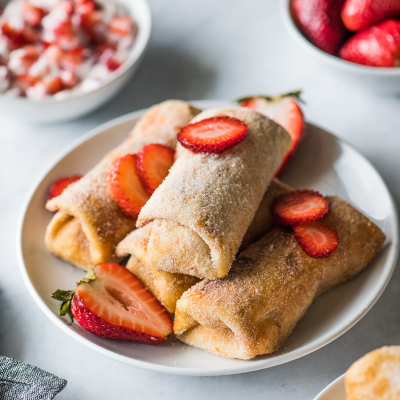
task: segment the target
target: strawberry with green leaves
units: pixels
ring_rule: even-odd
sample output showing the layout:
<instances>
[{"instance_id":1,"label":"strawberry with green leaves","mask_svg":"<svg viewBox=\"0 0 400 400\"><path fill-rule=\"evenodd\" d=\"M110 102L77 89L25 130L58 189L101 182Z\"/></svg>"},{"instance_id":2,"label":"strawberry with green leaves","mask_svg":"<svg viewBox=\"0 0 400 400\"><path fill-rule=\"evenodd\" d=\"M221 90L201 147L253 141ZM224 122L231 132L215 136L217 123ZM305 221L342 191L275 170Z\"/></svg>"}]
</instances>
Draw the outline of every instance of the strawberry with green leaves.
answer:
<instances>
[{"instance_id":1,"label":"strawberry with green leaves","mask_svg":"<svg viewBox=\"0 0 400 400\"><path fill-rule=\"evenodd\" d=\"M87 331L99 336L117 340L137 342L147 344L157 344L164 343L173 331L171 318L162 306L145 287L138 278L125 268L115 263L107 263L98 265L89 270L85 278L78 282L75 290L58 290L51 295L55 299L61 301L59 312L61 316L68 314L73 321L74 316L80 326Z\"/></svg>"}]
</instances>

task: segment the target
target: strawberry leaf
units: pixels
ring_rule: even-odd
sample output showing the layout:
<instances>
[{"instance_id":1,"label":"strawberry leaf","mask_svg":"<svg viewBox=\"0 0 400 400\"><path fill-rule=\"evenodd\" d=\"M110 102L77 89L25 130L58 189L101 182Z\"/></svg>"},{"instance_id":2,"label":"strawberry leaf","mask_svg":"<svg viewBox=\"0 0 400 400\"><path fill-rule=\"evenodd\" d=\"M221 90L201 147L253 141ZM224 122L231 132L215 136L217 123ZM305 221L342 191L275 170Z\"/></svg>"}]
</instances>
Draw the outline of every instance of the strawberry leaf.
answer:
<instances>
[{"instance_id":1,"label":"strawberry leaf","mask_svg":"<svg viewBox=\"0 0 400 400\"><path fill-rule=\"evenodd\" d=\"M75 291L73 290L61 290L59 289L50 296L53 298L59 301L64 302L72 300L72 298L74 294Z\"/></svg>"},{"instance_id":2,"label":"strawberry leaf","mask_svg":"<svg viewBox=\"0 0 400 400\"><path fill-rule=\"evenodd\" d=\"M96 279L96 275L95 275L93 267L92 267L87 270L87 274L86 275L81 281L77 282L77 286L78 286L83 283L89 283L94 280Z\"/></svg>"},{"instance_id":3,"label":"strawberry leaf","mask_svg":"<svg viewBox=\"0 0 400 400\"><path fill-rule=\"evenodd\" d=\"M243 102L248 101L255 98L262 98L270 102L278 101L286 97L294 97L304 104L305 104L304 100L301 97L301 90L297 90L299 91L290 92L275 96L257 95L249 96L237 99L236 102L239 103Z\"/></svg>"},{"instance_id":4,"label":"strawberry leaf","mask_svg":"<svg viewBox=\"0 0 400 400\"><path fill-rule=\"evenodd\" d=\"M75 291L73 290L61 290L59 289L50 296L56 300L61 301L61 303L59 307L59 315L61 316L65 316L63 315L67 314L71 317L71 322L73 322L73 316L71 312L71 301L74 295Z\"/></svg>"},{"instance_id":5,"label":"strawberry leaf","mask_svg":"<svg viewBox=\"0 0 400 400\"><path fill-rule=\"evenodd\" d=\"M59 289L50 296L54 299L61 302L59 309L59 315L62 316L69 315L72 323L74 319L71 309L71 302L75 293L75 290L62 290ZM93 268L89 268L85 277L81 281L77 282L76 287L83 283L88 283L96 279L96 276Z\"/></svg>"}]
</instances>

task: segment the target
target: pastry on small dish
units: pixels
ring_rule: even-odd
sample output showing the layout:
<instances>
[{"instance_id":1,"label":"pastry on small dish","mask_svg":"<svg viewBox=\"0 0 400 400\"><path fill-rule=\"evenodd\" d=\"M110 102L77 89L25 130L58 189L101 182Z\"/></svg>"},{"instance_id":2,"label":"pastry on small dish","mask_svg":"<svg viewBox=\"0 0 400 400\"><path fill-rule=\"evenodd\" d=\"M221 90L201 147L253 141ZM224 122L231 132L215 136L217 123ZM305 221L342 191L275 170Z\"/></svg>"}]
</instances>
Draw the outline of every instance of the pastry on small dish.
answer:
<instances>
[{"instance_id":1,"label":"pastry on small dish","mask_svg":"<svg viewBox=\"0 0 400 400\"><path fill-rule=\"evenodd\" d=\"M346 391L348 400L396 400L400 399L400 346L385 346L367 354L352 364L346 373L345 378Z\"/></svg>"}]
</instances>

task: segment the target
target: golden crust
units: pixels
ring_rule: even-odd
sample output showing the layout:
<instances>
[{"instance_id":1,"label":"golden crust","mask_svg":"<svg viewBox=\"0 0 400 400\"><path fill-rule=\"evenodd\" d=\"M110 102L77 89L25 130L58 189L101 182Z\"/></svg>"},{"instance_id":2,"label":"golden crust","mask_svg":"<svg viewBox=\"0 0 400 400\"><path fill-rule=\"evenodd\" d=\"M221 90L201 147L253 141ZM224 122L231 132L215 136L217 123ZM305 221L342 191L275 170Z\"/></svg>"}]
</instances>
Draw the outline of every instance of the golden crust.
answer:
<instances>
[{"instance_id":1,"label":"golden crust","mask_svg":"<svg viewBox=\"0 0 400 400\"><path fill-rule=\"evenodd\" d=\"M116 261L115 247L125 236L135 228L135 220L124 215L110 194L107 185L107 177L109 168L116 159L128 153L136 153L141 150L144 145L150 143L161 143L172 147L176 146L176 135L179 129L188 123L192 117L201 111L182 101L171 100L152 107L137 124L126 141L106 155L100 162L80 180L71 185L59 196L47 202L46 207L53 212L58 209L79 221L81 228L79 232L79 224L73 223L75 229L71 229L71 219L63 218L56 215L47 230L45 240L47 246L50 251L68 261L83 268L105 262ZM69 226L64 228L62 224L68 222ZM88 258L87 249L89 249L89 262ZM86 254L79 254L82 250Z\"/></svg>"},{"instance_id":2,"label":"golden crust","mask_svg":"<svg viewBox=\"0 0 400 400\"><path fill-rule=\"evenodd\" d=\"M65 259L85 270L91 266L91 261L88 241L82 230L82 227L80 221L73 217L59 210L54 216L48 225L45 240L47 248L55 255Z\"/></svg>"},{"instance_id":3,"label":"golden crust","mask_svg":"<svg viewBox=\"0 0 400 400\"><path fill-rule=\"evenodd\" d=\"M162 271L159 271L152 269L142 262L136 257L132 255L129 260L126 268L136 275L150 291L164 306L167 311L172 314L175 312L176 302L182 295L187 290L199 281L199 279L192 276L180 274L174 274Z\"/></svg>"},{"instance_id":4,"label":"golden crust","mask_svg":"<svg viewBox=\"0 0 400 400\"><path fill-rule=\"evenodd\" d=\"M347 203L336 197L327 197L329 204L329 213L321 220L337 231L340 241L339 248L327 259L317 259L309 257L300 247L292 232L281 228L275 228L260 240L248 248L239 256L227 277L213 281L205 280L197 284L187 291L177 303L174 330L178 338L184 342L226 357L246 359L276 351L288 337L313 301L319 294L353 277L363 269L375 255L385 240L385 236L377 226Z\"/></svg>"},{"instance_id":5,"label":"golden crust","mask_svg":"<svg viewBox=\"0 0 400 400\"><path fill-rule=\"evenodd\" d=\"M360 359L353 363L346 373L345 378L346 391L348 400L396 400L400 399L400 346L386 346L366 354Z\"/></svg>"},{"instance_id":6,"label":"golden crust","mask_svg":"<svg viewBox=\"0 0 400 400\"><path fill-rule=\"evenodd\" d=\"M248 228L267 188L284 155L290 147L291 139L285 130L271 120L250 109L238 108L234 109L214 109L203 112L193 119L192 122L216 116L224 115L241 120L249 127L247 136L243 143L222 154L195 154L188 151L183 151L171 169L169 174L142 209L137 222L138 227L142 227L152 221L156 222L152 230L148 248L148 256L154 269L170 272L187 274L199 277L218 278L227 274ZM184 252L176 251L170 244L172 240L179 242Z\"/></svg>"},{"instance_id":7,"label":"golden crust","mask_svg":"<svg viewBox=\"0 0 400 400\"><path fill-rule=\"evenodd\" d=\"M171 313L175 312L176 303L185 291L200 280L195 277L182 274L178 274L155 270L151 265L147 250L152 229L156 222L149 222L145 227L137 229L127 236L117 247L117 255L121 256L132 255L127 266L149 289L153 294L167 309ZM275 179L273 179L264 196L253 220L243 240L241 248L245 248L257 240L273 227L275 224L271 211L271 206L274 200L291 189L289 186ZM175 249L176 253L184 254L188 251L187 246L188 242L181 243L173 230L173 234L168 234L164 236L170 239L170 247ZM198 248L194 254L199 255ZM205 251L209 251L207 247Z\"/></svg>"},{"instance_id":8,"label":"golden crust","mask_svg":"<svg viewBox=\"0 0 400 400\"><path fill-rule=\"evenodd\" d=\"M175 312L176 301L181 297L184 292L200 280L195 277L187 275L170 273L168 272L155 270L148 262L147 253L147 248L149 236L153 223L149 223L146 227L136 230L135 234L131 234L120 243L117 248L117 253L121 255L132 254L126 267L140 279L143 283L164 306L168 312L173 313Z\"/></svg>"}]
</instances>

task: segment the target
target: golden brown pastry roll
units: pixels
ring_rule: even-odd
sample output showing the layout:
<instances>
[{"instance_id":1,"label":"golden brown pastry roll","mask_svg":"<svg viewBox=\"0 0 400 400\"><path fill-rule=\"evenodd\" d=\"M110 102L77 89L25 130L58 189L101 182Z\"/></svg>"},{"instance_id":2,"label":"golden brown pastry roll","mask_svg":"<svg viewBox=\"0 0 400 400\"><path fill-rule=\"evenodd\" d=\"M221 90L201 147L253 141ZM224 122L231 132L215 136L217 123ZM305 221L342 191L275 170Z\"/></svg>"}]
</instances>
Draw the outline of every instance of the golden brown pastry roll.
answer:
<instances>
[{"instance_id":1,"label":"golden brown pastry roll","mask_svg":"<svg viewBox=\"0 0 400 400\"><path fill-rule=\"evenodd\" d=\"M189 275L166 272L153 269L148 259L147 247L151 232L154 223L152 222L143 227L134 231L121 241L117 248L116 252L118 256L123 256L132 255L126 266L130 271L136 275L160 302L164 305L168 312L174 313L177 301L182 295L187 290L199 281L199 278ZM242 250L259 239L275 225L275 221L271 212L271 207L274 200L279 196L291 190L289 186L275 179L273 179L264 196L250 226L245 235L241 246ZM179 249L180 243L177 239L172 245Z\"/></svg>"},{"instance_id":2,"label":"golden brown pastry roll","mask_svg":"<svg viewBox=\"0 0 400 400\"><path fill-rule=\"evenodd\" d=\"M147 246L152 226L152 222L143 228L135 230L123 240L117 247L117 254L123 256L132 254L126 266L126 268L139 278L150 291L164 306L168 312L173 313L175 312L176 301L181 297L184 292L200 280L195 277L187 275L155 270L148 262L147 251Z\"/></svg>"},{"instance_id":3,"label":"golden brown pastry roll","mask_svg":"<svg viewBox=\"0 0 400 400\"><path fill-rule=\"evenodd\" d=\"M360 359L353 363L346 373L345 380L346 391L348 400L396 400L400 399L400 346L385 346L367 354Z\"/></svg>"},{"instance_id":4,"label":"golden brown pastry roll","mask_svg":"<svg viewBox=\"0 0 400 400\"><path fill-rule=\"evenodd\" d=\"M216 116L227 116L238 119L248 126L247 138L240 144L223 154L196 154L187 150L183 151L171 169L169 174L140 212L137 223L138 227L143 227L154 220L148 244L148 258L151 266L155 269L173 273L180 273L200 277L216 278L225 276L228 272L245 234L252 221L264 194L291 143L290 137L284 129L268 118L248 108L223 108L204 111L193 119L192 123Z\"/></svg>"},{"instance_id":5,"label":"golden brown pastry roll","mask_svg":"<svg viewBox=\"0 0 400 400\"><path fill-rule=\"evenodd\" d=\"M51 211L59 210L48 226L45 237L46 246L54 254L84 269L100 263L116 261L115 247L125 236L135 228L135 220L124 215L109 193L107 179L109 168L116 159L129 153L137 153L148 143L160 143L175 148L176 144L176 136L180 129L188 123L200 111L184 101L170 100L150 108L137 124L127 139L119 146L106 155L101 161L80 180L72 184L59 196L54 198L47 202L46 207Z\"/></svg>"},{"instance_id":6,"label":"golden brown pastry roll","mask_svg":"<svg viewBox=\"0 0 400 400\"><path fill-rule=\"evenodd\" d=\"M257 242L246 249L235 262L228 276L217 280L204 280L187 291L177 303L174 326L174 331L180 340L186 343L225 357L247 359L276 351L288 337L313 301L320 294L354 277L370 262L384 242L385 236L379 228L349 204L336 197L327 197L330 209L321 221L337 231L340 240L338 248L330 257L323 259L312 258L303 251L292 232L288 229L277 227Z\"/></svg>"}]
</instances>

